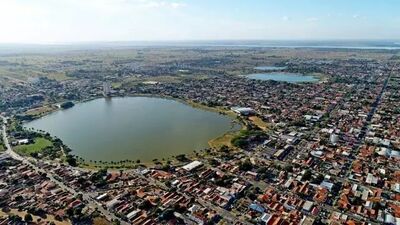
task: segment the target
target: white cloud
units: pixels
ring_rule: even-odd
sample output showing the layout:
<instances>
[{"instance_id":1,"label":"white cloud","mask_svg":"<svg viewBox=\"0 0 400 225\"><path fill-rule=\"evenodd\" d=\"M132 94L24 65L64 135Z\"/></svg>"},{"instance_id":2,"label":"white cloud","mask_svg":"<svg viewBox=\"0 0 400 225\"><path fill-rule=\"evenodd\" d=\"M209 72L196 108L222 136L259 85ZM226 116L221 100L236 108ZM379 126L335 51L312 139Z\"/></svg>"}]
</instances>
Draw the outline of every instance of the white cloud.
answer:
<instances>
[{"instance_id":1,"label":"white cloud","mask_svg":"<svg viewBox=\"0 0 400 225\"><path fill-rule=\"evenodd\" d=\"M186 6L186 4L185 3L177 2L173 2L159 1L155 1L149 0L151 1L146 1L140 0L141 5L140 6L148 8L170 8L175 9L180 8Z\"/></svg>"},{"instance_id":2,"label":"white cloud","mask_svg":"<svg viewBox=\"0 0 400 225\"><path fill-rule=\"evenodd\" d=\"M179 8L187 6L186 5L186 3L182 3L174 2L175 3L171 3L171 7L174 8Z\"/></svg>"},{"instance_id":3,"label":"white cloud","mask_svg":"<svg viewBox=\"0 0 400 225\"><path fill-rule=\"evenodd\" d=\"M188 5L182 0L66 0L0 0L0 42L12 43L16 42L33 43L65 42L76 41L107 41L161 39L168 37L172 37L178 30L183 28L178 24L185 20L183 13L180 9Z\"/></svg>"},{"instance_id":4,"label":"white cloud","mask_svg":"<svg viewBox=\"0 0 400 225\"><path fill-rule=\"evenodd\" d=\"M306 19L308 22L314 22L319 21L319 18L314 17L311 17Z\"/></svg>"},{"instance_id":5,"label":"white cloud","mask_svg":"<svg viewBox=\"0 0 400 225\"><path fill-rule=\"evenodd\" d=\"M265 17L254 18L240 7L220 6L211 7L214 3L207 3L207 7L199 1L175 0L39 0L0 0L0 42L38 43L61 42L106 41L177 40L226 39L287 39L294 38L302 39L313 38L349 38L358 37L379 38L399 36L399 17L394 21L389 21L381 28L379 23L360 23L364 20L368 21L366 15L358 15L356 10L350 14L343 14L334 12L330 15L312 14L306 17L288 12L265 13ZM379 29L386 32L370 32ZM295 15L296 19L290 18L289 15Z\"/></svg>"}]
</instances>

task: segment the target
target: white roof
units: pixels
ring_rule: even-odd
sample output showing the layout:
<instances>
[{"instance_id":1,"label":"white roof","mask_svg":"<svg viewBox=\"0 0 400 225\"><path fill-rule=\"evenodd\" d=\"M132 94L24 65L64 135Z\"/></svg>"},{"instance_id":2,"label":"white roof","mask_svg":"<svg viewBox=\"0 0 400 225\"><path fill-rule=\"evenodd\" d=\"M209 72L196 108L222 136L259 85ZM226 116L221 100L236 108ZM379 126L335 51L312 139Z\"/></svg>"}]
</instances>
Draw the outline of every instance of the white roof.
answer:
<instances>
[{"instance_id":1,"label":"white roof","mask_svg":"<svg viewBox=\"0 0 400 225\"><path fill-rule=\"evenodd\" d=\"M313 202L309 201L306 201L303 206L303 209L307 211L310 211L313 205Z\"/></svg>"},{"instance_id":2,"label":"white roof","mask_svg":"<svg viewBox=\"0 0 400 225\"><path fill-rule=\"evenodd\" d=\"M235 108L231 108L235 111L244 112L249 111L253 111L253 109L248 107L233 107Z\"/></svg>"},{"instance_id":3,"label":"white roof","mask_svg":"<svg viewBox=\"0 0 400 225\"><path fill-rule=\"evenodd\" d=\"M211 188L207 188L202 192L205 194L207 194L213 190Z\"/></svg>"},{"instance_id":4,"label":"white roof","mask_svg":"<svg viewBox=\"0 0 400 225\"><path fill-rule=\"evenodd\" d=\"M397 157L395 158L400 157L400 151L396 151L392 150L391 153L391 157Z\"/></svg>"},{"instance_id":5,"label":"white roof","mask_svg":"<svg viewBox=\"0 0 400 225\"><path fill-rule=\"evenodd\" d=\"M193 213L194 212L195 212L200 209L200 206L199 206L195 204L193 205L187 210Z\"/></svg>"},{"instance_id":6,"label":"white roof","mask_svg":"<svg viewBox=\"0 0 400 225\"><path fill-rule=\"evenodd\" d=\"M121 202L119 201L118 197L115 198L110 201L106 203L106 206L109 208L115 208L113 207L119 203Z\"/></svg>"},{"instance_id":7,"label":"white roof","mask_svg":"<svg viewBox=\"0 0 400 225\"><path fill-rule=\"evenodd\" d=\"M322 187L326 188L330 191L332 188L334 184L326 181L324 181L319 185Z\"/></svg>"},{"instance_id":8,"label":"white roof","mask_svg":"<svg viewBox=\"0 0 400 225\"><path fill-rule=\"evenodd\" d=\"M141 210L137 209L131 212L127 215L127 218L130 219L136 216Z\"/></svg>"},{"instance_id":9,"label":"white roof","mask_svg":"<svg viewBox=\"0 0 400 225\"><path fill-rule=\"evenodd\" d=\"M232 110L237 113L244 114L252 113L256 112L251 108L245 107L233 107Z\"/></svg>"},{"instance_id":10,"label":"white roof","mask_svg":"<svg viewBox=\"0 0 400 225\"><path fill-rule=\"evenodd\" d=\"M21 139L17 141L19 142L17 143L24 144L29 142L29 139Z\"/></svg>"},{"instance_id":11,"label":"white roof","mask_svg":"<svg viewBox=\"0 0 400 225\"><path fill-rule=\"evenodd\" d=\"M270 220L272 216L270 214L264 213L261 218L262 221L266 223Z\"/></svg>"},{"instance_id":12,"label":"white roof","mask_svg":"<svg viewBox=\"0 0 400 225\"><path fill-rule=\"evenodd\" d=\"M184 169L188 171L190 171L202 165L202 162L195 160L197 161L194 161L182 167Z\"/></svg>"},{"instance_id":13,"label":"white roof","mask_svg":"<svg viewBox=\"0 0 400 225\"><path fill-rule=\"evenodd\" d=\"M392 189L397 192L400 193L400 183L396 183L394 184Z\"/></svg>"},{"instance_id":14,"label":"white roof","mask_svg":"<svg viewBox=\"0 0 400 225\"><path fill-rule=\"evenodd\" d=\"M374 183L372 184L377 184L378 180L378 178L374 176L372 175L374 174L369 173L367 174L366 183L370 184Z\"/></svg>"},{"instance_id":15,"label":"white roof","mask_svg":"<svg viewBox=\"0 0 400 225\"><path fill-rule=\"evenodd\" d=\"M101 200L105 198L105 196L106 198L108 194L106 193L104 193L100 195L95 199L97 200Z\"/></svg>"},{"instance_id":16,"label":"white roof","mask_svg":"<svg viewBox=\"0 0 400 225\"><path fill-rule=\"evenodd\" d=\"M321 155L325 154L321 151L311 151L310 153L312 156L319 157L319 158L323 156Z\"/></svg>"}]
</instances>

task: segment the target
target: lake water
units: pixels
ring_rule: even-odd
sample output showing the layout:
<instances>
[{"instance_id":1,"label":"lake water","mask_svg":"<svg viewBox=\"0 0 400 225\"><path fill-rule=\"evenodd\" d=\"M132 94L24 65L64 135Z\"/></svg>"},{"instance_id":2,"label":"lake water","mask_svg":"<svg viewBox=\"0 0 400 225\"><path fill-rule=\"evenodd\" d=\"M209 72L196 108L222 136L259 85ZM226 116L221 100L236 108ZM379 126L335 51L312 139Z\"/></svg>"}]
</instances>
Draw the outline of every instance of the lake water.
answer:
<instances>
[{"instance_id":1,"label":"lake water","mask_svg":"<svg viewBox=\"0 0 400 225\"><path fill-rule=\"evenodd\" d=\"M139 159L143 162L148 162L156 158L160 159L181 154L188 153L208 147L208 141L222 135L226 132L238 128L238 124L233 124L231 118L217 113L195 108L180 102L168 99L147 97L126 97L124 98L100 99L78 104L69 109L58 111L37 120L29 122L24 126L47 131L52 135L60 138L72 149L74 154L89 160L116 161L128 159L135 160Z\"/></svg>"},{"instance_id":2,"label":"lake water","mask_svg":"<svg viewBox=\"0 0 400 225\"><path fill-rule=\"evenodd\" d=\"M267 71L282 70L288 68L285 66L260 66L253 68L257 70Z\"/></svg>"},{"instance_id":3,"label":"lake water","mask_svg":"<svg viewBox=\"0 0 400 225\"><path fill-rule=\"evenodd\" d=\"M250 79L263 80L267 80L282 81L290 83L314 82L320 81L319 80L319 79L313 76L309 75L304 75L295 73L279 72L271 72L269 73L260 73L247 75L246 77Z\"/></svg>"}]
</instances>

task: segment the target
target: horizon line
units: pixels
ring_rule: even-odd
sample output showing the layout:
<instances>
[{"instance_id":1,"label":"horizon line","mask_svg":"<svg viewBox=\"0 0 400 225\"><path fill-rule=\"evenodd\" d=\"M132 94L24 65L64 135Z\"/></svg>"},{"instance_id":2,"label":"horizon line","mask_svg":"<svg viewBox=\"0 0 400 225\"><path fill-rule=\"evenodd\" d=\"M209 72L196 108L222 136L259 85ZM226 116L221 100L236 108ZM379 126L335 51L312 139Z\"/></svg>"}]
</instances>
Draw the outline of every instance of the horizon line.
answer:
<instances>
[{"instance_id":1,"label":"horizon line","mask_svg":"<svg viewBox=\"0 0 400 225\"><path fill-rule=\"evenodd\" d=\"M0 45L36 45L41 46L45 45L49 46L66 45L98 44L110 44L146 43L188 43L217 42L263 42L261 41L270 42L324 42L344 42L348 41L361 42L371 42L375 41L392 42L396 42L392 44L400 45L400 39L386 39L354 38L338 38L326 39L322 38L320 39L182 39L160 40L117 40L113 41L109 40L97 41L83 41L53 42L0 42Z\"/></svg>"}]
</instances>

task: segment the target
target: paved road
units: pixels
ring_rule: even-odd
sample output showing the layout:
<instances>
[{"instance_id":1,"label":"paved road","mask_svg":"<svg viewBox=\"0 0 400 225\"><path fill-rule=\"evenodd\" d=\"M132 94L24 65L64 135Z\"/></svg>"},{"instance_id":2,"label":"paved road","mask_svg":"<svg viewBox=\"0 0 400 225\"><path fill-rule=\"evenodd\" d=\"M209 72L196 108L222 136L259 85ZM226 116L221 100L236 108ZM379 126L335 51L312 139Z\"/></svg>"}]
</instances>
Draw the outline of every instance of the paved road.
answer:
<instances>
[{"instance_id":1,"label":"paved road","mask_svg":"<svg viewBox=\"0 0 400 225\"><path fill-rule=\"evenodd\" d=\"M252 225L252 223L247 222L243 220L240 220L234 215L229 211L214 205L212 203L205 201L200 198L196 199L200 204L209 208L215 211L220 215L221 215L223 219L231 224L236 224L234 223L240 222L241 224Z\"/></svg>"},{"instance_id":2,"label":"paved road","mask_svg":"<svg viewBox=\"0 0 400 225\"><path fill-rule=\"evenodd\" d=\"M366 131L371 122L372 118L376 111L381 101L382 96L387 88L388 82L390 80L393 69L392 69L385 81L383 86L380 92L376 98L372 108L369 113L368 118L366 122L362 128ZM270 187L279 192L279 190L264 182L260 181L249 182L254 186L261 188L261 190L265 190L265 188ZM351 165L349 165L349 168L347 168L345 176L343 178L341 177L331 175L334 179L342 182L349 181L348 176L351 169ZM325 204L320 204L321 207L329 211L334 212L332 211L338 212L339 210L329 205ZM345 100L345 96L331 109L328 112L328 116L330 116L331 112L338 108ZM360 147L364 141L365 136L361 136L363 137L359 137L359 143L356 148L356 152L351 153L353 154L357 154ZM353 212L341 212L344 214L352 218L358 218L361 216L351 213ZM272 162L277 163L283 165L290 165L292 164L283 161L275 160L271 160ZM375 188L366 184L362 184L355 181L351 181L352 183L356 183L370 188ZM316 127L309 132L314 134L320 128ZM370 218L365 218L369 223L373 224L377 224L376 222L369 219ZM326 175L321 173L314 171L319 174ZM385 201L392 202L391 200L387 200ZM293 194L297 195L297 194L290 191Z\"/></svg>"},{"instance_id":3,"label":"paved road","mask_svg":"<svg viewBox=\"0 0 400 225\"><path fill-rule=\"evenodd\" d=\"M94 200L90 197L89 193L85 193L79 192L67 186L67 185L60 181L56 179L54 174L52 172L44 170L20 155L13 151L8 139L6 129L6 118L2 116L0 116L0 117L3 121L2 131L3 141L6 147L6 154L10 155L13 158L31 167L37 172L43 173L47 175L48 178L59 186L64 190L69 192L75 195L80 194L82 195L83 200L87 201L90 208L97 208L107 219L111 221L114 220L119 220L123 225L127 225L129 224L125 222L120 220L115 214L107 210L106 210L102 207Z\"/></svg>"}]
</instances>

